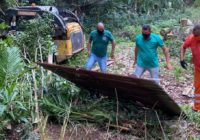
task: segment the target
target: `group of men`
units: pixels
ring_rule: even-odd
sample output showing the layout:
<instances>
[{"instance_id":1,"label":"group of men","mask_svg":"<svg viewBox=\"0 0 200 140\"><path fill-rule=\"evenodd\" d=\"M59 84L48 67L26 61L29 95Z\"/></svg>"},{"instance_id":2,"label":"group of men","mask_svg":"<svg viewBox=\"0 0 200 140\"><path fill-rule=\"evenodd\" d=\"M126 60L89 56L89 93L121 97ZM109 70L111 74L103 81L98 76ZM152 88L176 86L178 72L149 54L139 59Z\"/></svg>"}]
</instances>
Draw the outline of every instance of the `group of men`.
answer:
<instances>
[{"instance_id":1,"label":"group of men","mask_svg":"<svg viewBox=\"0 0 200 140\"><path fill-rule=\"evenodd\" d=\"M134 62L135 70L132 74L139 78L140 78L146 70L149 72L152 80L159 84L160 83L159 78L159 62L157 50L160 46L165 56L166 62L166 68L171 71L173 68L170 62L170 57L169 50L166 46L162 38L158 35L151 32L151 25L142 25L142 33L136 37L135 42L136 43L135 50L135 58ZM89 57L85 67L88 71L92 69L97 61L99 65L102 72L106 72L107 66L107 61L108 57L107 54L107 50L109 42L113 43L112 44L112 48L110 58L114 58L115 47L116 45L113 35L110 31L106 30L103 23L98 23L96 29L90 33L89 43L87 48ZM194 65L194 82L195 92L193 110L197 111L200 110L200 24L196 24L194 28L192 33L186 40L183 44L180 51L180 65L185 69L187 69L187 64L184 59L185 53L187 48L190 48L192 51L192 61Z\"/></svg>"}]
</instances>

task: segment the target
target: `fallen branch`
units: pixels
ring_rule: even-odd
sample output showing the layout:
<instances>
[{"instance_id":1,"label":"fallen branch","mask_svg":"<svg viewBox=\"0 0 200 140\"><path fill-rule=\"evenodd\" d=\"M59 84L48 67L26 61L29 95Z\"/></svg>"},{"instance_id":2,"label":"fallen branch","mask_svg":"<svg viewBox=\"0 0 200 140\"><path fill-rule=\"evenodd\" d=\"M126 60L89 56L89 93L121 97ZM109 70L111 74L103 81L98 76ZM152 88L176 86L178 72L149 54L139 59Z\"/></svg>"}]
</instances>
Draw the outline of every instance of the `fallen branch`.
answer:
<instances>
[{"instance_id":1,"label":"fallen branch","mask_svg":"<svg viewBox=\"0 0 200 140\"><path fill-rule=\"evenodd\" d=\"M117 125L107 124L108 126L114 128L119 129L125 131L130 131L130 129L129 128Z\"/></svg>"},{"instance_id":2,"label":"fallen branch","mask_svg":"<svg viewBox=\"0 0 200 140\"><path fill-rule=\"evenodd\" d=\"M166 136L163 128L160 120L158 115L157 111L155 111L156 115L157 118L162 132L163 134L163 139L166 140L167 140L167 137Z\"/></svg>"},{"instance_id":3,"label":"fallen branch","mask_svg":"<svg viewBox=\"0 0 200 140\"><path fill-rule=\"evenodd\" d=\"M116 125L119 126L118 118L119 114L119 103L117 90L115 87L116 100Z\"/></svg>"}]
</instances>

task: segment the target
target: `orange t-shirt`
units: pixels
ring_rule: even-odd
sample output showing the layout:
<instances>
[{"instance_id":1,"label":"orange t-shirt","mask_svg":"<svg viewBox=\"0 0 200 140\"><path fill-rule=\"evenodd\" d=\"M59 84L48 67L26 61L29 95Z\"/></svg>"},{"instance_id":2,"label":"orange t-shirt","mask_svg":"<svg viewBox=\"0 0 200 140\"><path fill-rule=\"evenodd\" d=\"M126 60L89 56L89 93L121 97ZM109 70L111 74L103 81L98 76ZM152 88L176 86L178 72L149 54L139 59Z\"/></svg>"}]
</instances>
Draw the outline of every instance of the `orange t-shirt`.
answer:
<instances>
[{"instance_id":1,"label":"orange t-shirt","mask_svg":"<svg viewBox=\"0 0 200 140\"><path fill-rule=\"evenodd\" d=\"M200 39L195 37L193 36L195 35L190 35L186 40L184 43L183 47L186 49L187 48L191 48L192 53L193 57L193 60L195 68L198 68L196 69L200 70Z\"/></svg>"}]
</instances>

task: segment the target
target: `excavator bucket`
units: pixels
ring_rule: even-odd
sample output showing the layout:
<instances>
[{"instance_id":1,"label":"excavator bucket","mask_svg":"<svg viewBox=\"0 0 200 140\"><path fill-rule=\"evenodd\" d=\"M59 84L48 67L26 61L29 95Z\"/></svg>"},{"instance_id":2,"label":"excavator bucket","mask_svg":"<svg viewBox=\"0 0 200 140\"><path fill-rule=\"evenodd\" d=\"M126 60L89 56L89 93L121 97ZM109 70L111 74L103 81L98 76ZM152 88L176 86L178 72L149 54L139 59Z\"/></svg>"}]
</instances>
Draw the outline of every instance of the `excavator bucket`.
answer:
<instances>
[{"instance_id":1,"label":"excavator bucket","mask_svg":"<svg viewBox=\"0 0 200 140\"><path fill-rule=\"evenodd\" d=\"M111 74L89 71L82 69L63 66L50 64L40 63L38 63L39 65L68 80L75 84L79 87L86 89L90 91L94 91L91 93L96 93L94 92L100 93L106 96L115 98L116 96L116 91L119 99L125 99L134 101L141 104L145 107L155 109L161 110L165 113L172 116L177 116L183 114L184 114L181 110L180 108L174 101L159 85L152 81L128 76L126 76Z\"/></svg>"}]
</instances>

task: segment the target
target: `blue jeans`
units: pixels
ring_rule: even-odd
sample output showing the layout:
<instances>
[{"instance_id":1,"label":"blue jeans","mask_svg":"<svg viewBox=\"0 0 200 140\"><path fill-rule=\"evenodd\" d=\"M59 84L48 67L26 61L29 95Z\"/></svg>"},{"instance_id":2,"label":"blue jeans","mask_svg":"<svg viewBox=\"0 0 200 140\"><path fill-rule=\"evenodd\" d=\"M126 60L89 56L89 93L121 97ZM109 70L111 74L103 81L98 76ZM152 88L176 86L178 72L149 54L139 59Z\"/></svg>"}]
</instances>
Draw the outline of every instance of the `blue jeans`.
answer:
<instances>
[{"instance_id":1,"label":"blue jeans","mask_svg":"<svg viewBox=\"0 0 200 140\"><path fill-rule=\"evenodd\" d=\"M103 57L99 57L92 53L91 53L90 57L89 57L85 66L85 67L87 70L91 70L95 64L97 61L101 70L101 72L106 72L107 66L107 56Z\"/></svg>"},{"instance_id":2,"label":"blue jeans","mask_svg":"<svg viewBox=\"0 0 200 140\"><path fill-rule=\"evenodd\" d=\"M143 68L137 65L136 64L136 68L134 74L134 75L139 78L142 76L145 71L149 71L150 74L153 81L154 81L158 84L160 84L159 77L159 67L153 68Z\"/></svg>"}]
</instances>

